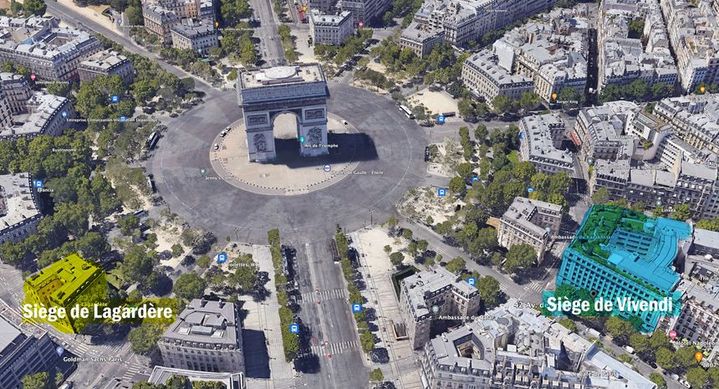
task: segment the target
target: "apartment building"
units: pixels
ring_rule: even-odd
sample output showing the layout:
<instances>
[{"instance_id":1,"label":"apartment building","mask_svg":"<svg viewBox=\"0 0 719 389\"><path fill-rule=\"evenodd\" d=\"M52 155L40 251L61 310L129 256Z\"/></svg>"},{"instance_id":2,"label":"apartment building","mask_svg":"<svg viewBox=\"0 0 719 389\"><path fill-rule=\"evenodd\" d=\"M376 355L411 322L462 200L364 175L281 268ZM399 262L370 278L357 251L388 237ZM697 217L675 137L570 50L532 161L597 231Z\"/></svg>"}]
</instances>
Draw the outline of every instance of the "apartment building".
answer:
<instances>
[{"instance_id":1,"label":"apartment building","mask_svg":"<svg viewBox=\"0 0 719 389\"><path fill-rule=\"evenodd\" d=\"M461 79L465 85L475 97L482 99L491 107L494 99L501 95L517 101L523 93L534 91L534 83L531 78L520 74L512 74L511 61L503 60L508 49L502 46L495 46L494 49L486 49L470 56L463 64Z\"/></svg>"},{"instance_id":2,"label":"apartment building","mask_svg":"<svg viewBox=\"0 0 719 389\"><path fill-rule=\"evenodd\" d=\"M216 29L210 24L202 22L197 23L191 22L187 22L178 24L171 28L172 44L173 48L191 50L201 55L206 55L211 48L218 47L219 43Z\"/></svg>"},{"instance_id":3,"label":"apartment building","mask_svg":"<svg viewBox=\"0 0 719 389\"><path fill-rule=\"evenodd\" d=\"M443 39L449 44L461 46L471 40L477 40L483 35L489 32L500 29L515 22L547 10L554 4L555 0L475 0L465 1L435 0L426 0L415 15L414 20L422 29L435 34L443 33Z\"/></svg>"},{"instance_id":4,"label":"apartment building","mask_svg":"<svg viewBox=\"0 0 719 389\"><path fill-rule=\"evenodd\" d=\"M374 20L382 17L383 13L390 8L392 4L390 0L338 0L336 7L341 11L349 11L351 14L352 25L360 27L364 25L369 25Z\"/></svg>"},{"instance_id":5,"label":"apartment building","mask_svg":"<svg viewBox=\"0 0 719 389\"><path fill-rule=\"evenodd\" d=\"M430 270L416 273L402 280L400 284L400 311L402 319L407 327L407 333L413 348L418 349L422 348L429 340L433 324L437 320L446 320L461 317L460 321L471 320L472 316L477 314L480 307L480 298L477 289L440 266Z\"/></svg>"},{"instance_id":6,"label":"apartment building","mask_svg":"<svg viewBox=\"0 0 719 389\"><path fill-rule=\"evenodd\" d=\"M412 22L407 28L402 31L399 43L401 48L408 48L414 52L420 58L427 56L432 50L434 46L443 42L444 36L444 32L439 32L429 29L420 25L416 22Z\"/></svg>"},{"instance_id":7,"label":"apartment building","mask_svg":"<svg viewBox=\"0 0 719 389\"><path fill-rule=\"evenodd\" d=\"M38 223L42 216L40 212L31 181L29 173L0 175L0 244L7 242L18 242L35 232Z\"/></svg>"},{"instance_id":8,"label":"apartment building","mask_svg":"<svg viewBox=\"0 0 719 389\"><path fill-rule=\"evenodd\" d=\"M576 174L572 154L568 151L559 149L566 130L566 124L557 113L524 117L519 123L520 135L520 155L522 160L530 162L535 166L536 170L551 174L562 172L573 178Z\"/></svg>"},{"instance_id":9,"label":"apartment building","mask_svg":"<svg viewBox=\"0 0 719 389\"><path fill-rule=\"evenodd\" d=\"M65 129L72 126L71 120L75 116L75 112L70 100L63 97L47 94L40 92L35 92L25 103L25 113L12 116L12 124L0 128L0 139L32 138L38 135L46 135L57 136L62 134ZM3 110L2 99L0 97L0 110Z\"/></svg>"},{"instance_id":10,"label":"apartment building","mask_svg":"<svg viewBox=\"0 0 719 389\"><path fill-rule=\"evenodd\" d=\"M707 150L715 154L719 154L719 94L707 94L705 95L695 95L664 99L656 103L653 113L657 118L667 124L671 125L673 133L688 144L698 149Z\"/></svg>"},{"instance_id":11,"label":"apartment building","mask_svg":"<svg viewBox=\"0 0 719 389\"><path fill-rule=\"evenodd\" d=\"M545 253L550 247L559 230L562 217L561 206L547 202L520 197L516 197L510 206L501 218L497 234L499 245L508 249L517 244L528 244L536 250L538 263L542 262Z\"/></svg>"},{"instance_id":12,"label":"apartment building","mask_svg":"<svg viewBox=\"0 0 719 389\"><path fill-rule=\"evenodd\" d=\"M148 379L148 383L156 385L165 385L172 377L179 376L188 378L192 382L218 382L224 384L224 388L229 389L247 389L245 378L243 372L206 372L164 367L159 365L154 367L150 376Z\"/></svg>"},{"instance_id":13,"label":"apartment building","mask_svg":"<svg viewBox=\"0 0 719 389\"><path fill-rule=\"evenodd\" d=\"M645 80L648 85L663 84L672 91L678 84L679 77L676 64L672 56L667 31L657 2L653 0L606 0L600 6L600 17L597 31L598 49L598 91L601 92L606 85L614 84L619 85L628 84L636 80ZM643 19L645 28L640 36L630 37L630 22L636 19ZM646 47L641 41L647 41Z\"/></svg>"},{"instance_id":14,"label":"apartment building","mask_svg":"<svg viewBox=\"0 0 719 389\"><path fill-rule=\"evenodd\" d=\"M640 108L635 103L624 101L615 101L601 105L582 109L578 114L574 129L569 135L571 140L580 147L583 157L594 160L605 159L610 160L628 158L634 154L634 141L633 137L626 135L626 128Z\"/></svg>"},{"instance_id":15,"label":"apartment building","mask_svg":"<svg viewBox=\"0 0 719 389\"><path fill-rule=\"evenodd\" d=\"M134 78L134 67L128 58L111 49L108 49L92 55L85 60L81 62L78 69L79 75L81 81L89 81L94 79L99 76L107 76L116 75L120 76L126 86L131 84Z\"/></svg>"},{"instance_id":16,"label":"apartment building","mask_svg":"<svg viewBox=\"0 0 719 389\"><path fill-rule=\"evenodd\" d=\"M179 314L175 322L165 331L158 344L165 366L172 368L208 372L244 372L245 366L243 352L241 323L238 319L237 307L233 304L222 301L210 301L195 299L189 303L188 307Z\"/></svg>"},{"instance_id":17,"label":"apartment building","mask_svg":"<svg viewBox=\"0 0 719 389\"><path fill-rule=\"evenodd\" d=\"M184 23L189 24L192 22L202 22L209 26L215 27L215 8L212 0L142 0L144 24L145 30L158 36L165 44L169 44L173 42L173 36L172 31L175 27Z\"/></svg>"},{"instance_id":18,"label":"apartment building","mask_svg":"<svg viewBox=\"0 0 719 389\"><path fill-rule=\"evenodd\" d=\"M666 22L672 47L676 55L680 81L682 89L687 92L694 92L702 85L719 84L719 7L715 0L712 6L711 0L690 1L686 0L660 0L659 3Z\"/></svg>"},{"instance_id":19,"label":"apartment building","mask_svg":"<svg viewBox=\"0 0 719 389\"><path fill-rule=\"evenodd\" d=\"M348 11L343 11L336 15L329 14L325 14L316 9L312 9L309 15L309 22L310 36L314 45L315 44L342 45L354 32L354 26L352 22L352 14Z\"/></svg>"},{"instance_id":20,"label":"apartment building","mask_svg":"<svg viewBox=\"0 0 719 389\"><path fill-rule=\"evenodd\" d=\"M609 389L614 388L637 389L655 389L656 385L641 374L605 353L593 342L583 338L535 310L527 307L519 300L512 298L503 305L492 310L476 320L434 338L426 345L420 358L420 372L425 388L432 389L459 388L471 389L490 388L522 388Z\"/></svg>"},{"instance_id":21,"label":"apartment building","mask_svg":"<svg viewBox=\"0 0 719 389\"><path fill-rule=\"evenodd\" d=\"M32 16L28 18L13 18L5 16L0 16L0 61L6 61L30 69L39 79L67 81L79 79L78 66L86 58L102 49L101 43L87 32L77 29L59 26L59 20L53 17L44 17Z\"/></svg>"},{"instance_id":22,"label":"apartment building","mask_svg":"<svg viewBox=\"0 0 719 389\"><path fill-rule=\"evenodd\" d=\"M515 52L512 58L514 72L531 78L534 83L534 92L546 103L554 103L562 90L566 88L575 90L578 96L583 96L586 89L589 21L586 8L578 7L571 10L559 9L539 15L527 24L509 31L500 40Z\"/></svg>"}]
</instances>

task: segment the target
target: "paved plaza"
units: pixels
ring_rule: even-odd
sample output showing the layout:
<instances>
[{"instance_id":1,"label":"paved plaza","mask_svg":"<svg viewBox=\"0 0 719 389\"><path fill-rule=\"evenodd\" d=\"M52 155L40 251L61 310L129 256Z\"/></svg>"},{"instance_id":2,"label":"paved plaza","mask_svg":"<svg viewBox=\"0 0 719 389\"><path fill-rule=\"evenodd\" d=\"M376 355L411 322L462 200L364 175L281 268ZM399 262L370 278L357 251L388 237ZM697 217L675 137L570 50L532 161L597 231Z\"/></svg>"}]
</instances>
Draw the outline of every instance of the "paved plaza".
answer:
<instances>
[{"instance_id":1,"label":"paved plaza","mask_svg":"<svg viewBox=\"0 0 719 389\"><path fill-rule=\"evenodd\" d=\"M279 145L277 161L265 163L250 162L248 156L246 133L241 120L233 124L230 131L224 137L218 136L210 152L210 159L214 170L223 180L240 189L255 193L269 195L299 195L321 190L337 183L355 172L360 162L351 158L358 153L358 145L351 142L353 138L346 136L357 133L350 124L335 115L329 115L328 122L330 155L308 158L299 155L299 143L294 114L281 114L275 120L275 142ZM215 145L219 146L219 150L214 150ZM343 139L351 140L343 142Z\"/></svg>"}]
</instances>

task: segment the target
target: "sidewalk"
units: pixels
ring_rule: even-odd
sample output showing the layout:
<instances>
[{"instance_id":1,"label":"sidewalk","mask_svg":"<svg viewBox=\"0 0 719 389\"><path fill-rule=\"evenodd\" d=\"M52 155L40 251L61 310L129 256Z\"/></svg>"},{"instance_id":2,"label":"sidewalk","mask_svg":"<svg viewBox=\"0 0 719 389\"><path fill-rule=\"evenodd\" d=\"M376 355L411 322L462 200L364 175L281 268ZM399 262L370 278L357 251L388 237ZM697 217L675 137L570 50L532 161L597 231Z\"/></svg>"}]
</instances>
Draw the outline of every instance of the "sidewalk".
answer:
<instances>
[{"instance_id":1,"label":"sidewalk","mask_svg":"<svg viewBox=\"0 0 719 389\"><path fill-rule=\"evenodd\" d=\"M392 245L393 239L387 236L386 232L379 228L365 229L350 234L354 246L360 254L360 270L367 285L367 289L361 293L368 299L367 307L375 308L381 341L376 347L386 347L390 356L390 365L381 365L373 364L372 368L381 367L386 380L394 381L398 388L411 389L422 387L415 355L408 340L396 341L392 329L392 321L397 322L401 320L399 304L395 294L391 278L394 269L386 254L383 250L385 244Z\"/></svg>"}]
</instances>

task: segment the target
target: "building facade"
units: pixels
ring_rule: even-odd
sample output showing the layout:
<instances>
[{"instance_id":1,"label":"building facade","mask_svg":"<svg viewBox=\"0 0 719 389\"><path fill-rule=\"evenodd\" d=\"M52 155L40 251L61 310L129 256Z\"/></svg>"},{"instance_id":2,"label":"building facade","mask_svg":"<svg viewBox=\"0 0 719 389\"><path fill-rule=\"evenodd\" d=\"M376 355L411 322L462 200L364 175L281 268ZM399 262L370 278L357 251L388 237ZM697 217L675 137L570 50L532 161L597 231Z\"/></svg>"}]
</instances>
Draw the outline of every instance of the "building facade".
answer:
<instances>
[{"instance_id":1,"label":"building facade","mask_svg":"<svg viewBox=\"0 0 719 389\"><path fill-rule=\"evenodd\" d=\"M674 309L678 309L680 293L675 291L681 277L674 269L675 260L686 255L693 228L687 223L665 218L651 218L640 212L612 206L594 205L585 215L576 236L563 253L561 266L556 278L556 286L568 285L589 291L598 297L614 301L618 298L630 298L637 301L654 301L671 300ZM639 318L642 332L653 332L661 318L675 313L656 310L640 310L626 309L614 311L617 315L627 320L633 317Z\"/></svg>"},{"instance_id":2,"label":"building facade","mask_svg":"<svg viewBox=\"0 0 719 389\"><path fill-rule=\"evenodd\" d=\"M236 305L222 301L210 301L193 299L185 310L179 314L175 322L165 332L158 343L165 367L206 372L219 372L244 373L245 366L243 352L241 323L238 319L238 314Z\"/></svg>"},{"instance_id":3,"label":"building facade","mask_svg":"<svg viewBox=\"0 0 719 389\"><path fill-rule=\"evenodd\" d=\"M354 26L352 22L352 17L350 11L343 11L336 15L324 14L313 8L309 14L309 24L310 34L313 44L342 45L354 32Z\"/></svg>"},{"instance_id":4,"label":"building facade","mask_svg":"<svg viewBox=\"0 0 719 389\"><path fill-rule=\"evenodd\" d=\"M421 349L429 340L433 322L448 317L461 317L469 320L478 313L480 306L480 298L477 289L464 281L458 281L456 276L442 267L438 267L431 270L416 273L402 280L400 287L400 313L407 327L407 333L414 349Z\"/></svg>"},{"instance_id":5,"label":"building facade","mask_svg":"<svg viewBox=\"0 0 719 389\"><path fill-rule=\"evenodd\" d=\"M558 149L566 132L566 124L558 114L528 116L519 121L520 135L520 151L521 159L532 163L537 170L548 174L565 173L570 177L575 177L574 158L569 151Z\"/></svg>"},{"instance_id":6,"label":"building facade","mask_svg":"<svg viewBox=\"0 0 719 389\"><path fill-rule=\"evenodd\" d=\"M0 315L0 387L8 389L22 389L22 378L27 375L45 371L54 371L60 359L56 351L56 347L47 332L41 331L35 334L27 334Z\"/></svg>"},{"instance_id":7,"label":"building facade","mask_svg":"<svg viewBox=\"0 0 719 389\"><path fill-rule=\"evenodd\" d=\"M471 56L463 63L461 79L474 96L483 100L492 108L495 97L504 96L512 100L518 100L523 94L534 90L534 83L531 78L525 76L520 74L512 74L511 69L511 62L501 61L497 53L491 50L483 50L478 53Z\"/></svg>"}]
</instances>

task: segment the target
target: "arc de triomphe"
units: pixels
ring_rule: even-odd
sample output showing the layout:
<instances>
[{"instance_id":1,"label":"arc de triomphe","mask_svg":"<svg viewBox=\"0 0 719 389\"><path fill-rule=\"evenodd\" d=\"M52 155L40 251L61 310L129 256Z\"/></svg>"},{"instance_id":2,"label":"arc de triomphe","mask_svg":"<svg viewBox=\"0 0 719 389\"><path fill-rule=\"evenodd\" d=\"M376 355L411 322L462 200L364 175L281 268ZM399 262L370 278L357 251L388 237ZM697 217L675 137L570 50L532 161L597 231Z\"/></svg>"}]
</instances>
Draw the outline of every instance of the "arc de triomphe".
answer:
<instances>
[{"instance_id":1,"label":"arc de triomphe","mask_svg":"<svg viewBox=\"0 0 719 389\"><path fill-rule=\"evenodd\" d=\"M326 100L329 96L326 80L319 64L305 64L303 65L289 66L243 71L238 78L237 85L238 101L243 113L249 157L250 161L263 162L275 160L276 156L273 128L274 118L281 113L292 112L297 116L297 135L300 145L300 155L310 157L328 154L327 139L327 121Z\"/></svg>"}]
</instances>

